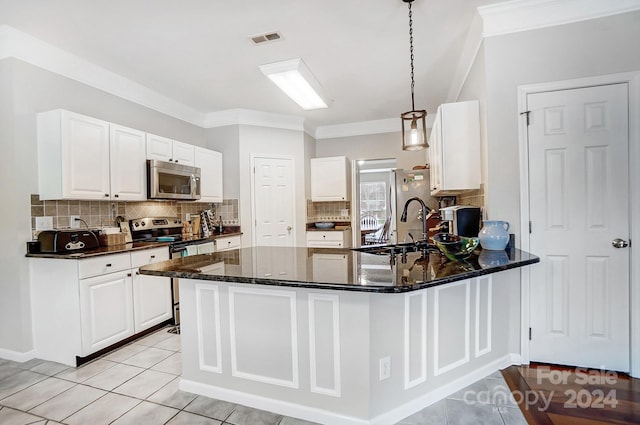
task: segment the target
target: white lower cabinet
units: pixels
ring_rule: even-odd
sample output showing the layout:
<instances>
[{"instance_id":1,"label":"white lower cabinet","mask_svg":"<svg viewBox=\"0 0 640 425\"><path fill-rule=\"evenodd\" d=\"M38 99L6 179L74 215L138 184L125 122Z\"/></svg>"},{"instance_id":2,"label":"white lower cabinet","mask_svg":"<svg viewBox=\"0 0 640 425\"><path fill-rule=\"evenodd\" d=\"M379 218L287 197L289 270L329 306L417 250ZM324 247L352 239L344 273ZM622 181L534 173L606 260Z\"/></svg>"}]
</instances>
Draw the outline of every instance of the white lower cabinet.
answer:
<instances>
[{"instance_id":1,"label":"white lower cabinet","mask_svg":"<svg viewBox=\"0 0 640 425\"><path fill-rule=\"evenodd\" d=\"M136 270L142 265L169 259L168 247L161 247L148 250L100 256L82 260L35 258L30 259L33 329L35 351L37 358L77 366L77 357L85 357L167 320L172 317L171 282L169 278L138 275Z\"/></svg>"},{"instance_id":2,"label":"white lower cabinet","mask_svg":"<svg viewBox=\"0 0 640 425\"><path fill-rule=\"evenodd\" d=\"M341 231L306 231L306 237L307 247L324 248L347 248L351 246L351 230L345 230Z\"/></svg>"},{"instance_id":3,"label":"white lower cabinet","mask_svg":"<svg viewBox=\"0 0 640 425\"><path fill-rule=\"evenodd\" d=\"M222 237L215 239L215 251L217 252L230 250L237 249L241 249L241 236L237 235L232 236Z\"/></svg>"},{"instance_id":4,"label":"white lower cabinet","mask_svg":"<svg viewBox=\"0 0 640 425\"><path fill-rule=\"evenodd\" d=\"M349 283L349 278L351 275L351 268L349 264L349 260L350 256L343 254L314 253L312 256L312 271L314 280L320 282L343 283Z\"/></svg>"},{"instance_id":5,"label":"white lower cabinet","mask_svg":"<svg viewBox=\"0 0 640 425\"><path fill-rule=\"evenodd\" d=\"M167 248L160 248L151 250L135 252L131 253L132 268L134 268L133 279L133 302L134 324L134 333L138 333L166 320L172 317L171 278L153 276L148 276L139 274L138 268L143 265L164 261L169 259L169 254Z\"/></svg>"},{"instance_id":6,"label":"white lower cabinet","mask_svg":"<svg viewBox=\"0 0 640 425\"><path fill-rule=\"evenodd\" d=\"M123 271L80 280L80 305L82 337L82 354L86 355L118 342L134 334L132 290L132 277L130 271Z\"/></svg>"}]
</instances>

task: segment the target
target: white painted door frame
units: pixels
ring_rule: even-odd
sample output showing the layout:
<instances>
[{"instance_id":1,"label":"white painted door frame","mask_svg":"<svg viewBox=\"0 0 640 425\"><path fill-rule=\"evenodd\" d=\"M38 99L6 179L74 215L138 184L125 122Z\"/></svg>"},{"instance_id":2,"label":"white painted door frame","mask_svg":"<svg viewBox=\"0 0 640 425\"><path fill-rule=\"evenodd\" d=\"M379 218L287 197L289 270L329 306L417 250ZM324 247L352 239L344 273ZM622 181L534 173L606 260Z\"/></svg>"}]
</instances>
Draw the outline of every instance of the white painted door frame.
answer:
<instances>
[{"instance_id":1,"label":"white painted door frame","mask_svg":"<svg viewBox=\"0 0 640 425\"><path fill-rule=\"evenodd\" d=\"M518 86L518 113L526 111L527 94L619 83L629 83L629 157L630 217L640 217L640 72L624 73L528 85ZM630 260L630 327L631 331L630 344L631 376L640 378L640 249L631 247ZM529 251L530 243L528 228L530 219L529 212L529 197L528 144L526 117L522 114L519 119L520 203L521 216L520 223L521 234L520 239L520 250ZM530 311L529 309L530 270L526 267L521 269L521 355L523 363L530 363L529 343ZM631 240L640 243L640 218L631 223Z\"/></svg>"},{"instance_id":2,"label":"white painted door frame","mask_svg":"<svg viewBox=\"0 0 640 425\"><path fill-rule=\"evenodd\" d=\"M295 157L290 155L276 155L252 153L250 155L250 162L251 166L250 170L251 174L250 184L251 196L251 222L252 246L257 246L256 221L255 181L255 162L256 158L290 160L292 165L292 177L293 179L291 188L292 192L292 199L294 200L293 209L293 214L292 218L294 229L293 237L295 246L298 239L297 219L296 190L296 183L295 176L296 170Z\"/></svg>"}]
</instances>

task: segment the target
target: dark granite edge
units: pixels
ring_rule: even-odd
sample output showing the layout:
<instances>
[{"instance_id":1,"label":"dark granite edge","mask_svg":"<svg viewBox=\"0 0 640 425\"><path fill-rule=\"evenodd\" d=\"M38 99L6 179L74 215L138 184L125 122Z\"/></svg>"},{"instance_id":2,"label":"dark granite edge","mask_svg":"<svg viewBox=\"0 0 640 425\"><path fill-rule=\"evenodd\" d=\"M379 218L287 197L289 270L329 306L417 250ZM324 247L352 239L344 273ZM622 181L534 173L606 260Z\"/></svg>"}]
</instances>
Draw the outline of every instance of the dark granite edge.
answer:
<instances>
[{"instance_id":1,"label":"dark granite edge","mask_svg":"<svg viewBox=\"0 0 640 425\"><path fill-rule=\"evenodd\" d=\"M146 250L170 246L168 242L154 242L141 246L130 246L131 244L108 246L97 248L98 249L83 252L67 253L28 253L24 256L31 258L67 259L78 260L103 256Z\"/></svg>"},{"instance_id":2,"label":"dark granite edge","mask_svg":"<svg viewBox=\"0 0 640 425\"><path fill-rule=\"evenodd\" d=\"M196 242L208 240L215 240L221 238L233 236L238 236L244 234L240 231L233 231L214 234L206 238L196 238L185 241L167 242L135 242L122 245L104 246L95 249L70 253L26 253L24 257L33 258L40 258L78 260L102 256L118 254L158 248L167 247L174 243L189 242Z\"/></svg>"},{"instance_id":3,"label":"dark granite edge","mask_svg":"<svg viewBox=\"0 0 640 425\"><path fill-rule=\"evenodd\" d=\"M140 274L147 275L210 281L243 284L252 284L270 286L281 286L299 288L352 291L374 293L405 293L485 275L538 263L540 259L537 257L526 260L522 260L515 263L478 270L475 270L433 280L428 282L415 284L411 286L367 286L352 284L346 284L315 282L306 282L267 278L260 278L204 274L198 269L168 271L148 270L144 267L140 268Z\"/></svg>"}]
</instances>

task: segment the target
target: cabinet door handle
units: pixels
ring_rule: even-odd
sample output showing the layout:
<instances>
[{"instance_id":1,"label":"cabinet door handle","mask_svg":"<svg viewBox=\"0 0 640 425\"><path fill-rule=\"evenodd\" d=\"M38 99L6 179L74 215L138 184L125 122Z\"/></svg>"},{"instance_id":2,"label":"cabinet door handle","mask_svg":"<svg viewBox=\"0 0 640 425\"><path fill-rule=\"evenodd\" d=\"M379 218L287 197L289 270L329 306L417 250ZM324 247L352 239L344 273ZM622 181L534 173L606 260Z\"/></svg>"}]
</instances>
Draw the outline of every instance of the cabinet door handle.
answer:
<instances>
[{"instance_id":1,"label":"cabinet door handle","mask_svg":"<svg viewBox=\"0 0 640 425\"><path fill-rule=\"evenodd\" d=\"M136 271L135 273L136 275L140 275L139 271Z\"/></svg>"},{"instance_id":2,"label":"cabinet door handle","mask_svg":"<svg viewBox=\"0 0 640 425\"><path fill-rule=\"evenodd\" d=\"M127 276L130 277L133 275L131 273L127 273Z\"/></svg>"},{"instance_id":3,"label":"cabinet door handle","mask_svg":"<svg viewBox=\"0 0 640 425\"><path fill-rule=\"evenodd\" d=\"M112 267L112 264L111 263L107 263L106 266L107 267Z\"/></svg>"},{"instance_id":4,"label":"cabinet door handle","mask_svg":"<svg viewBox=\"0 0 640 425\"><path fill-rule=\"evenodd\" d=\"M114 197L117 198L120 196L117 194L115 194Z\"/></svg>"},{"instance_id":5,"label":"cabinet door handle","mask_svg":"<svg viewBox=\"0 0 640 425\"><path fill-rule=\"evenodd\" d=\"M104 194L105 197L109 197L109 194L107 193Z\"/></svg>"},{"instance_id":6,"label":"cabinet door handle","mask_svg":"<svg viewBox=\"0 0 640 425\"><path fill-rule=\"evenodd\" d=\"M176 163L180 162L176 159L175 162Z\"/></svg>"},{"instance_id":7,"label":"cabinet door handle","mask_svg":"<svg viewBox=\"0 0 640 425\"><path fill-rule=\"evenodd\" d=\"M169 162L173 162L173 159L171 158L169 158Z\"/></svg>"},{"instance_id":8,"label":"cabinet door handle","mask_svg":"<svg viewBox=\"0 0 640 425\"><path fill-rule=\"evenodd\" d=\"M155 255L151 255L150 258L153 259L155 258Z\"/></svg>"}]
</instances>

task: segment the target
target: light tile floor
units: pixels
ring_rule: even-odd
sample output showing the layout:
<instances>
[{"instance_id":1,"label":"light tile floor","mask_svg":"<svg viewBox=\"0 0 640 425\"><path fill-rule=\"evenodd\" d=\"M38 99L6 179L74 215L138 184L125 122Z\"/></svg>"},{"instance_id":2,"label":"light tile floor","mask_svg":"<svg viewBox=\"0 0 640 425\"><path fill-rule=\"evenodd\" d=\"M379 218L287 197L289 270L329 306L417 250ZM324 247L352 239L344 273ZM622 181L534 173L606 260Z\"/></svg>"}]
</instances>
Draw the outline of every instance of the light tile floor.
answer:
<instances>
[{"instance_id":1,"label":"light tile floor","mask_svg":"<svg viewBox=\"0 0 640 425\"><path fill-rule=\"evenodd\" d=\"M0 425L52 424L89 425L311 425L305 421L180 391L178 387L181 367L180 336L169 332L164 328L76 369L37 359L22 363L0 359ZM526 421L512 398L500 373L495 373L401 421L396 425L526 425Z\"/></svg>"}]
</instances>

